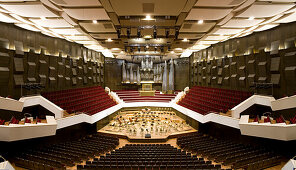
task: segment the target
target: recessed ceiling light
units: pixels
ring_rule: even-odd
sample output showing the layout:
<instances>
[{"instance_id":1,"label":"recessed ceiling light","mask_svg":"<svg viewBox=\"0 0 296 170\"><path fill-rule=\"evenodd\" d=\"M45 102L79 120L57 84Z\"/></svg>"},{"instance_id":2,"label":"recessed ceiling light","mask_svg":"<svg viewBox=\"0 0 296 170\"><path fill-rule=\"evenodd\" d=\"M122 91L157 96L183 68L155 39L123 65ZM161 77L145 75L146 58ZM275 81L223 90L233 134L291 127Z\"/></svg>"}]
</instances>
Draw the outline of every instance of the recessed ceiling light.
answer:
<instances>
[{"instance_id":1,"label":"recessed ceiling light","mask_svg":"<svg viewBox=\"0 0 296 170\"><path fill-rule=\"evenodd\" d=\"M153 37L150 35L146 35L142 38L147 39L151 39Z\"/></svg>"},{"instance_id":2,"label":"recessed ceiling light","mask_svg":"<svg viewBox=\"0 0 296 170\"><path fill-rule=\"evenodd\" d=\"M112 42L113 40L110 38L107 39L108 42Z\"/></svg>"},{"instance_id":3,"label":"recessed ceiling light","mask_svg":"<svg viewBox=\"0 0 296 170\"><path fill-rule=\"evenodd\" d=\"M154 20L150 15L146 15L146 17L142 20Z\"/></svg>"},{"instance_id":4,"label":"recessed ceiling light","mask_svg":"<svg viewBox=\"0 0 296 170\"><path fill-rule=\"evenodd\" d=\"M203 24L204 21L202 20L198 20L198 24Z\"/></svg>"},{"instance_id":5,"label":"recessed ceiling light","mask_svg":"<svg viewBox=\"0 0 296 170\"><path fill-rule=\"evenodd\" d=\"M254 20L254 18L256 17L252 16L247 19L249 20Z\"/></svg>"},{"instance_id":6,"label":"recessed ceiling light","mask_svg":"<svg viewBox=\"0 0 296 170\"><path fill-rule=\"evenodd\" d=\"M91 21L95 24L97 24L97 20L95 20Z\"/></svg>"}]
</instances>

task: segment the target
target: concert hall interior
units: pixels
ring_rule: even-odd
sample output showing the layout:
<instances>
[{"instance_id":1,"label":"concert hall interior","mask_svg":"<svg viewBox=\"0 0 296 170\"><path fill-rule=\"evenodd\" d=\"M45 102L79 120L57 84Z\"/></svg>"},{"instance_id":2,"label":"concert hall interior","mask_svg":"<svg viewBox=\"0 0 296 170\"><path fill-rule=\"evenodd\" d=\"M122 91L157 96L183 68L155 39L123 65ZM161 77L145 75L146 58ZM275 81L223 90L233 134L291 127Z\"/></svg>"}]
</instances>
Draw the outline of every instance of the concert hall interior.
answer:
<instances>
[{"instance_id":1,"label":"concert hall interior","mask_svg":"<svg viewBox=\"0 0 296 170\"><path fill-rule=\"evenodd\" d=\"M0 170L53 170L57 169L78 170L96 169L101 170L243 170L291 170L296 168L296 0L0 0Z\"/></svg>"}]
</instances>

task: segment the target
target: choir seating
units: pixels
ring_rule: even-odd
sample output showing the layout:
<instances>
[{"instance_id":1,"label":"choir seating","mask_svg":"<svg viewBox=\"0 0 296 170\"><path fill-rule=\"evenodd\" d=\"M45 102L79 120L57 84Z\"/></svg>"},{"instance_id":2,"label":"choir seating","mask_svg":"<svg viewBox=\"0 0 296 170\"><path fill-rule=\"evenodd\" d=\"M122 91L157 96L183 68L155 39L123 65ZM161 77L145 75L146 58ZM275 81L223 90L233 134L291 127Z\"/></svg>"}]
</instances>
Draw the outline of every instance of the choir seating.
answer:
<instances>
[{"instance_id":1,"label":"choir seating","mask_svg":"<svg viewBox=\"0 0 296 170\"><path fill-rule=\"evenodd\" d=\"M131 90L116 90L118 91L114 91L123 101L127 103L132 102L169 102L173 99L175 98L176 94L160 94L160 91L155 91L155 96L140 96L140 95L139 91Z\"/></svg>"},{"instance_id":2,"label":"choir seating","mask_svg":"<svg viewBox=\"0 0 296 170\"><path fill-rule=\"evenodd\" d=\"M180 137L177 140L177 144L183 149L190 152L200 155L216 162L220 162L226 166L230 166L234 169L238 169L240 168L247 169L251 169L255 167L258 169L262 169L274 166L280 164L282 158L272 151L268 149L261 147L256 146L246 145L230 140L217 139L210 136L199 133L192 133L192 134Z\"/></svg>"},{"instance_id":3,"label":"choir seating","mask_svg":"<svg viewBox=\"0 0 296 170\"><path fill-rule=\"evenodd\" d=\"M77 169L120 169L124 169L155 170L176 169L174 170L197 169L205 169L203 170L213 169L214 170L221 169L221 165L213 165L210 161L206 161L202 158L197 158L196 155L192 155L174 147L169 144L128 144L123 147L109 153L104 156L102 156L98 159L94 159L94 161L87 161L85 166L81 165L77 166Z\"/></svg>"},{"instance_id":4,"label":"choir seating","mask_svg":"<svg viewBox=\"0 0 296 170\"><path fill-rule=\"evenodd\" d=\"M197 112L204 115L209 113L210 112L221 112L226 113L227 111L251 96L251 93L247 92L224 89L207 87L195 86L190 89L188 94L186 94L184 98L179 101L178 104L189 109Z\"/></svg>"},{"instance_id":5,"label":"choir seating","mask_svg":"<svg viewBox=\"0 0 296 170\"><path fill-rule=\"evenodd\" d=\"M42 93L42 97L43 96L57 105L68 112L68 113L81 112L88 113L86 114L92 115L115 105L117 103L113 101L104 90L101 86L96 86L94 87L81 88L58 91Z\"/></svg>"},{"instance_id":6,"label":"choir seating","mask_svg":"<svg viewBox=\"0 0 296 170\"><path fill-rule=\"evenodd\" d=\"M100 134L93 134L82 139L61 143L35 148L30 148L15 154L12 159L16 166L28 169L44 169L48 170L55 169L66 169L66 166L70 167L75 165L75 163L80 163L84 160L88 160L88 159L110 151L114 149L119 143L119 139L117 138L104 135Z\"/></svg>"}]
</instances>

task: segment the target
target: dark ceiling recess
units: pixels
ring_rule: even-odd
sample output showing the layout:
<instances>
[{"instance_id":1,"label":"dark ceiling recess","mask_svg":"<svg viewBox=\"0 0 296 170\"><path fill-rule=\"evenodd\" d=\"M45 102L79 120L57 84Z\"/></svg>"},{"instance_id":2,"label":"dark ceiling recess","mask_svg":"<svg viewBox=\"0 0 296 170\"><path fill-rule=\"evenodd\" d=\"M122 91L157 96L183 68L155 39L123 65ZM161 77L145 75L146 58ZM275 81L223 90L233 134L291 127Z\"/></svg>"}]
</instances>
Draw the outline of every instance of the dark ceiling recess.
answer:
<instances>
[{"instance_id":1,"label":"dark ceiling recess","mask_svg":"<svg viewBox=\"0 0 296 170\"><path fill-rule=\"evenodd\" d=\"M143 3L143 13L154 13L154 3Z\"/></svg>"}]
</instances>

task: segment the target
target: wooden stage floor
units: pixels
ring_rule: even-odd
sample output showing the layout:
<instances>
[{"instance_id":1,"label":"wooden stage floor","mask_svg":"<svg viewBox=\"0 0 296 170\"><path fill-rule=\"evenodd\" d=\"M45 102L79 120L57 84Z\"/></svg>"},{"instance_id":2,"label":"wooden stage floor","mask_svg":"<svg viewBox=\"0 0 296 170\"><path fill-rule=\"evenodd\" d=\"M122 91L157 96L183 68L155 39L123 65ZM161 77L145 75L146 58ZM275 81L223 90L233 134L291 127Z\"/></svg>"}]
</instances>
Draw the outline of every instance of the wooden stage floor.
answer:
<instances>
[{"instance_id":1,"label":"wooden stage floor","mask_svg":"<svg viewBox=\"0 0 296 170\"><path fill-rule=\"evenodd\" d=\"M97 132L104 133L117 136L126 139L131 142L164 142L171 138L175 138L175 137L189 133L195 132L197 131L185 122L184 120L177 116L175 112L171 111L147 111L143 110L139 111L127 111L119 112L117 116L115 116L111 122ZM149 134L150 136L148 139L145 134Z\"/></svg>"}]
</instances>

